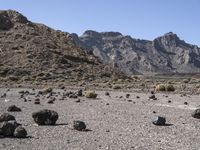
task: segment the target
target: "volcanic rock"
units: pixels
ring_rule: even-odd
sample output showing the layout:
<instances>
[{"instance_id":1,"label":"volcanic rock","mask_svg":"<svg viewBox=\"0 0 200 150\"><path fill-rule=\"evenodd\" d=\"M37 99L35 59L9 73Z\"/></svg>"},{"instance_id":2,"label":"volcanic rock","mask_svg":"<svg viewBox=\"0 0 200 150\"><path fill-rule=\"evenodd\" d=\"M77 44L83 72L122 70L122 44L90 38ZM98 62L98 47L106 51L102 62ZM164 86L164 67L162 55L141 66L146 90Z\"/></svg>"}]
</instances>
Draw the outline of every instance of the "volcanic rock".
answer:
<instances>
[{"instance_id":1,"label":"volcanic rock","mask_svg":"<svg viewBox=\"0 0 200 150\"><path fill-rule=\"evenodd\" d=\"M73 121L73 127L75 130L82 131L86 129L86 124L82 121Z\"/></svg>"},{"instance_id":2,"label":"volcanic rock","mask_svg":"<svg viewBox=\"0 0 200 150\"><path fill-rule=\"evenodd\" d=\"M165 125L166 121L167 120L163 117L157 116L152 119L152 123L155 125L160 125L158 126Z\"/></svg>"},{"instance_id":3,"label":"volcanic rock","mask_svg":"<svg viewBox=\"0 0 200 150\"><path fill-rule=\"evenodd\" d=\"M8 107L7 111L10 112L20 112L21 110L22 109L14 105L12 105Z\"/></svg>"},{"instance_id":4,"label":"volcanic rock","mask_svg":"<svg viewBox=\"0 0 200 150\"><path fill-rule=\"evenodd\" d=\"M14 137L19 138L26 138L27 134L27 132L24 127L20 126L19 126L15 129L14 133Z\"/></svg>"},{"instance_id":5,"label":"volcanic rock","mask_svg":"<svg viewBox=\"0 0 200 150\"><path fill-rule=\"evenodd\" d=\"M0 115L0 122L8 121L13 120L15 120L15 117L7 113L4 113Z\"/></svg>"},{"instance_id":6,"label":"volcanic rock","mask_svg":"<svg viewBox=\"0 0 200 150\"><path fill-rule=\"evenodd\" d=\"M59 116L58 117L58 113L52 110L44 109L45 110L41 110L37 112L32 113L32 116L35 122L39 125L55 125L56 122Z\"/></svg>"}]
</instances>

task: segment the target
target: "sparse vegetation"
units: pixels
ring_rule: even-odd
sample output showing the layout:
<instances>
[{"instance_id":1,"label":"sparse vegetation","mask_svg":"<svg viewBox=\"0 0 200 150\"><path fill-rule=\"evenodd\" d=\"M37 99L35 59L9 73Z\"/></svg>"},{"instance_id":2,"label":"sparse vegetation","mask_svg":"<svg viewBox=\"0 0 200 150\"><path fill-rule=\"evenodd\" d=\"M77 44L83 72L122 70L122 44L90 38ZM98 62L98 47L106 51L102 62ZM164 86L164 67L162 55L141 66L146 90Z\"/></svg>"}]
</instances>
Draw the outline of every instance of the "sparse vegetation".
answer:
<instances>
[{"instance_id":1,"label":"sparse vegetation","mask_svg":"<svg viewBox=\"0 0 200 150\"><path fill-rule=\"evenodd\" d=\"M165 86L166 90L167 91L171 92L175 91L175 89L173 85L171 84L169 84Z\"/></svg>"},{"instance_id":2,"label":"sparse vegetation","mask_svg":"<svg viewBox=\"0 0 200 150\"><path fill-rule=\"evenodd\" d=\"M161 84L160 84L156 86L155 90L158 91L166 91L165 85Z\"/></svg>"},{"instance_id":3,"label":"sparse vegetation","mask_svg":"<svg viewBox=\"0 0 200 150\"><path fill-rule=\"evenodd\" d=\"M172 92L170 91L175 91L175 89L173 85L172 84L168 84L164 85L165 84L160 84L156 86L155 90L158 91L167 91Z\"/></svg>"},{"instance_id":4,"label":"sparse vegetation","mask_svg":"<svg viewBox=\"0 0 200 150\"><path fill-rule=\"evenodd\" d=\"M86 98L96 98L97 96L97 94L93 91L85 91L85 94L84 94Z\"/></svg>"}]
</instances>

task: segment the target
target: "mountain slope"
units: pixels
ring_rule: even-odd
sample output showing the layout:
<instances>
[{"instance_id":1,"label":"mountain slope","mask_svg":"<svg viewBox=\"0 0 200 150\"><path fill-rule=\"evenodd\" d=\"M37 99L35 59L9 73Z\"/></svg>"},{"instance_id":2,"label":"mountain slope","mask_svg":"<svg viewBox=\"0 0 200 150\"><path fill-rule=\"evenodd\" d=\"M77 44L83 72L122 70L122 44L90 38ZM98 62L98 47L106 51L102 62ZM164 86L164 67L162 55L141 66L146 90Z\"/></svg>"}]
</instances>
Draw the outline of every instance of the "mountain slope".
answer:
<instances>
[{"instance_id":1,"label":"mountain slope","mask_svg":"<svg viewBox=\"0 0 200 150\"><path fill-rule=\"evenodd\" d=\"M15 11L11 10L5 11L0 11L0 78L5 80L10 79L14 81L48 81L46 80L63 81L67 80L70 81L90 81L99 79L104 78L112 78L113 75L119 75L109 67L100 63L98 59L92 54L88 54L80 48L75 45L73 40L69 33L54 30L44 25L30 22L26 17L19 13Z\"/></svg>"},{"instance_id":2,"label":"mountain slope","mask_svg":"<svg viewBox=\"0 0 200 150\"><path fill-rule=\"evenodd\" d=\"M71 35L74 39L79 47L82 47L87 50L91 51L105 63L111 64L114 66L120 68L124 72L129 75L137 73L140 74L154 74L183 73L200 73L200 49L196 46L186 43L178 38L177 35L171 32L168 33L151 41L135 39L129 36L124 36L120 33L116 32L103 32L99 33L95 31L87 30L83 35L79 37L74 34Z\"/></svg>"}]
</instances>

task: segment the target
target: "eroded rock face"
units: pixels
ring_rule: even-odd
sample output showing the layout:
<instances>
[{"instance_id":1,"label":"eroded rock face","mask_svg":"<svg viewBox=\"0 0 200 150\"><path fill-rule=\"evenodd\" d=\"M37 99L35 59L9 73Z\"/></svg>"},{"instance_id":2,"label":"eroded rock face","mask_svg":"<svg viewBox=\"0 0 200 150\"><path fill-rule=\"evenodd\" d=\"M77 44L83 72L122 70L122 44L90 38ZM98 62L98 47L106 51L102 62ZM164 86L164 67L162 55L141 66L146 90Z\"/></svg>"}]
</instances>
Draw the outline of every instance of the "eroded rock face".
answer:
<instances>
[{"instance_id":1,"label":"eroded rock face","mask_svg":"<svg viewBox=\"0 0 200 150\"><path fill-rule=\"evenodd\" d=\"M6 11L0 11L0 62L1 66L0 75L0 79L6 77L6 80L14 82L18 81L23 82L36 81L39 83L49 81L56 82L60 82L63 80L74 81L78 82L80 80L100 80L108 78L104 75L107 73L112 77L116 76L118 71L112 69L108 72L104 71L105 65L100 62L98 58L93 55L86 52L81 48L78 45L73 38L77 38L76 34L71 36L69 35L71 34L50 28L42 24L33 23L21 14L15 11L11 10Z\"/></svg>"},{"instance_id":2,"label":"eroded rock face","mask_svg":"<svg viewBox=\"0 0 200 150\"><path fill-rule=\"evenodd\" d=\"M88 30L79 37L79 42L77 37L75 38L76 42L80 46L86 49L86 51L91 51L105 63L110 64L115 68L116 67L124 72L129 75L136 74L152 74L156 73L160 74L167 73L177 73L200 72L200 49L196 46L187 43L182 40L175 34L171 32L164 34L164 35L154 39L153 41L135 39L129 36L125 36L120 33L116 32L99 32Z\"/></svg>"},{"instance_id":3,"label":"eroded rock face","mask_svg":"<svg viewBox=\"0 0 200 150\"><path fill-rule=\"evenodd\" d=\"M8 30L13 27L15 23L27 23L29 22L26 17L25 17L21 14L17 12L12 10L7 10L9 11L0 11L0 30Z\"/></svg>"},{"instance_id":4,"label":"eroded rock face","mask_svg":"<svg viewBox=\"0 0 200 150\"><path fill-rule=\"evenodd\" d=\"M33 113L32 116L35 122L39 125L55 125L56 122L59 116L58 117L58 113L52 110L49 110L46 109L36 112Z\"/></svg>"}]
</instances>

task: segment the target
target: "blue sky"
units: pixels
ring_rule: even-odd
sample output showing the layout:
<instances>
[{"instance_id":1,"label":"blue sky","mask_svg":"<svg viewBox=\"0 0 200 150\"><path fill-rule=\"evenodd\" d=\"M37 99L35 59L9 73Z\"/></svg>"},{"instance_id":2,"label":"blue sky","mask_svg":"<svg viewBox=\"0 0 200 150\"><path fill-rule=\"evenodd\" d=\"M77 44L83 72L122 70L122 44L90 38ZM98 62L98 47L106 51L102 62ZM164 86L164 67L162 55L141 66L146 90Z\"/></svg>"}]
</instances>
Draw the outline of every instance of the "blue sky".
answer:
<instances>
[{"instance_id":1,"label":"blue sky","mask_svg":"<svg viewBox=\"0 0 200 150\"><path fill-rule=\"evenodd\" d=\"M0 5L0 9L4 10L7 9L13 9L19 11L31 21L45 24L53 28L72 33L76 33L80 35L86 30L107 31L118 31L125 35L130 35L135 38L151 40L166 33L171 31L177 34L179 37L187 42L200 46L200 0L1 0Z\"/></svg>"}]
</instances>

